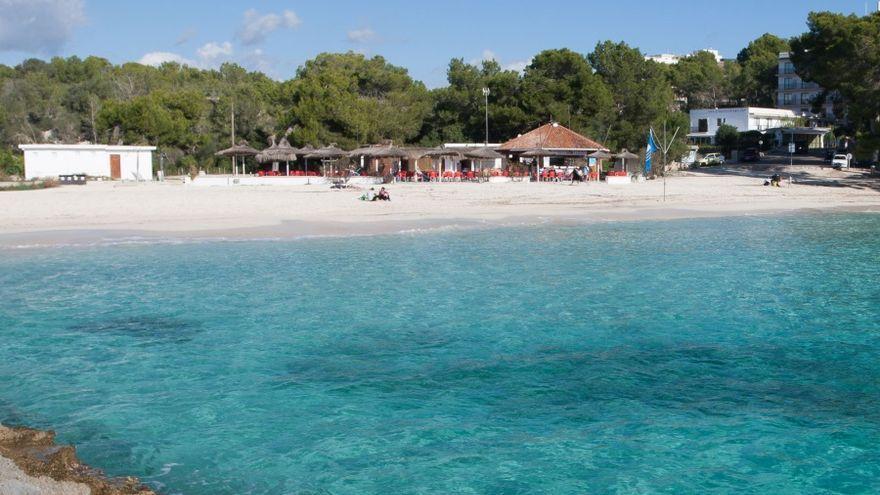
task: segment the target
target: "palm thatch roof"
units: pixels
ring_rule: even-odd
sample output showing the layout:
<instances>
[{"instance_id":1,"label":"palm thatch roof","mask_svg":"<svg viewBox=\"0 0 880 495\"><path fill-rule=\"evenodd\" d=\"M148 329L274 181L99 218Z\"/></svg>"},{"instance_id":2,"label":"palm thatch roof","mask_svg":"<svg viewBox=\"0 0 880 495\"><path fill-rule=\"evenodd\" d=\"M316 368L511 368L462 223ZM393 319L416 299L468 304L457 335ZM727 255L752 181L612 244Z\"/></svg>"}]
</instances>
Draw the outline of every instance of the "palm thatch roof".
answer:
<instances>
[{"instance_id":1,"label":"palm thatch roof","mask_svg":"<svg viewBox=\"0 0 880 495\"><path fill-rule=\"evenodd\" d=\"M497 152L490 148L475 148L467 150L462 154L468 158L480 160L492 160L502 158L505 156Z\"/></svg>"},{"instance_id":2,"label":"palm thatch roof","mask_svg":"<svg viewBox=\"0 0 880 495\"><path fill-rule=\"evenodd\" d=\"M360 148L350 151L348 156L355 157L362 156L370 158L409 158L410 155L405 150L392 146L371 146L369 147Z\"/></svg>"},{"instance_id":3,"label":"palm thatch roof","mask_svg":"<svg viewBox=\"0 0 880 495\"><path fill-rule=\"evenodd\" d=\"M349 153L339 148L334 143L327 146L319 148L304 155L306 158L321 159L336 159L348 156Z\"/></svg>"},{"instance_id":4,"label":"palm thatch roof","mask_svg":"<svg viewBox=\"0 0 880 495\"><path fill-rule=\"evenodd\" d=\"M541 148L531 148L525 150L521 152L520 156L525 157L542 157L553 156L554 154L552 150L548 150Z\"/></svg>"},{"instance_id":5,"label":"palm thatch roof","mask_svg":"<svg viewBox=\"0 0 880 495\"><path fill-rule=\"evenodd\" d=\"M245 140L241 140L238 144L226 149L216 152L215 155L220 156L253 156L258 155L259 151L249 146L248 142Z\"/></svg>"},{"instance_id":6,"label":"palm thatch roof","mask_svg":"<svg viewBox=\"0 0 880 495\"><path fill-rule=\"evenodd\" d=\"M628 150L624 149L621 153L615 154L613 157L627 160L632 159L639 159L639 155L637 155L628 151Z\"/></svg>"},{"instance_id":7,"label":"palm thatch roof","mask_svg":"<svg viewBox=\"0 0 880 495\"><path fill-rule=\"evenodd\" d=\"M297 158L296 152L297 150L291 146L286 138L282 138L279 143L275 144L273 136L270 147L263 150L256 155L256 158L259 163L263 163L295 161Z\"/></svg>"},{"instance_id":8,"label":"palm thatch roof","mask_svg":"<svg viewBox=\"0 0 880 495\"><path fill-rule=\"evenodd\" d=\"M463 157L463 153L461 150L452 148L433 148L423 153L423 156L434 158L442 158L447 157L449 158L460 159Z\"/></svg>"},{"instance_id":9,"label":"palm thatch roof","mask_svg":"<svg viewBox=\"0 0 880 495\"><path fill-rule=\"evenodd\" d=\"M595 152L588 154L587 156L588 158L603 159L609 159L613 158L613 155L605 151L600 150Z\"/></svg>"}]
</instances>

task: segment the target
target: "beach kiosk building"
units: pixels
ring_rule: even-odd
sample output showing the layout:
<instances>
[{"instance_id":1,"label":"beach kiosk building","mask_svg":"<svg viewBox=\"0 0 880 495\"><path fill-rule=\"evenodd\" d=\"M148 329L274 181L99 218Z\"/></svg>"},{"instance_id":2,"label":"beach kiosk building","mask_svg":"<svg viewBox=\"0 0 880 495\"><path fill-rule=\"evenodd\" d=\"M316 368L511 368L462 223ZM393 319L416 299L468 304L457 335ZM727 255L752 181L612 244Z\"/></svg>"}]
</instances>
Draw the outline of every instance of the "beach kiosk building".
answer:
<instances>
[{"instance_id":1,"label":"beach kiosk building","mask_svg":"<svg viewBox=\"0 0 880 495\"><path fill-rule=\"evenodd\" d=\"M105 177L118 180L145 181L152 181L152 153L157 148L153 146L134 146L89 144L23 144L18 146L24 152L25 179L56 178L61 175L85 174L90 177Z\"/></svg>"},{"instance_id":2,"label":"beach kiosk building","mask_svg":"<svg viewBox=\"0 0 880 495\"><path fill-rule=\"evenodd\" d=\"M548 167L561 167L574 166L580 163L589 165L594 172L599 163L598 159L589 155L598 152L609 152L608 148L589 138L567 128L555 122L551 122L516 137L500 145L495 151L506 156L510 162L518 162L531 165L537 165L537 170L533 170L539 181L541 171Z\"/></svg>"},{"instance_id":3,"label":"beach kiosk building","mask_svg":"<svg viewBox=\"0 0 880 495\"><path fill-rule=\"evenodd\" d=\"M497 147L496 151L507 156L511 160L516 160L524 154L528 157L541 157L541 166L551 166L552 162L566 158L584 158L595 151L610 151L606 147L591 139L554 122L541 126L506 142Z\"/></svg>"}]
</instances>

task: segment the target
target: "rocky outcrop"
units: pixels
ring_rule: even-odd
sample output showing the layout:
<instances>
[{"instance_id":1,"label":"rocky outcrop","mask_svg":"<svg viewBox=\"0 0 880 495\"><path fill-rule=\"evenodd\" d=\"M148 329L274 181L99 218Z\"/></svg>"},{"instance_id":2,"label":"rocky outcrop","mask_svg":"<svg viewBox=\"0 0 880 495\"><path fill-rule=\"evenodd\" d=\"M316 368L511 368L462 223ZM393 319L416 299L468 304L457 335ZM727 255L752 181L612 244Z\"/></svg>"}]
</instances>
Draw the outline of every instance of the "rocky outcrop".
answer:
<instances>
[{"instance_id":1,"label":"rocky outcrop","mask_svg":"<svg viewBox=\"0 0 880 495\"><path fill-rule=\"evenodd\" d=\"M19 493L25 494L38 493L49 495L87 494L96 495L157 495L135 477L109 478L101 471L83 464L77 459L75 447L54 444L55 433L51 431L44 431L21 427L10 428L0 424L0 492Z\"/></svg>"}]
</instances>

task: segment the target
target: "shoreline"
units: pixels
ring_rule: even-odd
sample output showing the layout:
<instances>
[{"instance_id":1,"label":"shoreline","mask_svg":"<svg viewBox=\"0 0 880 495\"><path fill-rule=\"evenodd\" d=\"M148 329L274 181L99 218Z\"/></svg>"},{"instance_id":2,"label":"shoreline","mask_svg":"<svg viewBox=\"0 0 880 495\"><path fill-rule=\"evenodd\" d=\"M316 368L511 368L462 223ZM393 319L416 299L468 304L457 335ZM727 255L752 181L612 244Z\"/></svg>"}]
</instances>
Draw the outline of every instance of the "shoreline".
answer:
<instances>
[{"instance_id":1,"label":"shoreline","mask_svg":"<svg viewBox=\"0 0 880 495\"><path fill-rule=\"evenodd\" d=\"M390 202L360 202L361 190L335 191L323 186L259 186L193 187L182 184L106 182L41 190L0 193L0 248L159 242L192 242L216 240L259 240L376 235L467 228L553 224L580 224L786 214L791 212L880 211L880 181L863 173L816 169L808 172L791 172L795 182L780 188L763 186L764 176L748 171L692 171L666 179L616 186L607 184L527 183L400 183L387 185L393 196Z\"/></svg>"},{"instance_id":2,"label":"shoreline","mask_svg":"<svg viewBox=\"0 0 880 495\"><path fill-rule=\"evenodd\" d=\"M158 495L135 477L108 477L100 470L81 463L77 457L74 446L55 444L55 432L22 427L8 427L0 424L0 493L39 493L43 495L87 495L96 493L104 495Z\"/></svg>"},{"instance_id":3,"label":"shoreline","mask_svg":"<svg viewBox=\"0 0 880 495\"><path fill-rule=\"evenodd\" d=\"M38 249L64 247L74 248L117 245L142 245L229 242L291 241L324 238L339 238L418 234L485 229L530 227L554 225L563 226L583 226L616 222L647 222L721 218L759 217L763 216L850 213L880 213L880 202L873 204L821 207L811 205L794 208L706 210L673 208L655 209L634 209L627 211L609 212L601 216L539 215L481 219L459 218L412 220L379 220L363 222L325 222L298 220L284 220L274 225L206 230L149 230L115 229L60 229L38 230L9 233L0 233L0 250Z\"/></svg>"}]
</instances>

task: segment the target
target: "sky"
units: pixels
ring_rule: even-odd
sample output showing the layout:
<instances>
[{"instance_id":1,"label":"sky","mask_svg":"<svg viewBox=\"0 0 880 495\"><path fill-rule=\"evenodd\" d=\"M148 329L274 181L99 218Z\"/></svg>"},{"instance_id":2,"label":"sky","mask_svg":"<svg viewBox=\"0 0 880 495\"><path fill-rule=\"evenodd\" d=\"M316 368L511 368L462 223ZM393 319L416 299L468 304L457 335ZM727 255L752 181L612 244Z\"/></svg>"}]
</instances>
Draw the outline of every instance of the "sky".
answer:
<instances>
[{"instance_id":1,"label":"sky","mask_svg":"<svg viewBox=\"0 0 880 495\"><path fill-rule=\"evenodd\" d=\"M0 63L13 66L30 57L47 59L56 56L101 56L115 63L134 61L152 65L171 60L209 69L229 60L281 80L293 77L298 66L319 53L354 51L370 56L381 55L394 64L407 68L412 76L432 88L446 85L446 69L452 57L475 63L491 57L506 68L522 70L533 56L544 49L565 48L588 54L600 40L624 41L648 54L667 53L686 54L699 49L716 48L725 58L733 58L751 40L767 32L787 38L805 31L807 13L820 10L860 14L877 8L877 0L668 0L664 2L629 0L558 0L550 3L509 0L457 0L426 2L394 0L353 1L167 0L0 0Z\"/></svg>"}]
</instances>

